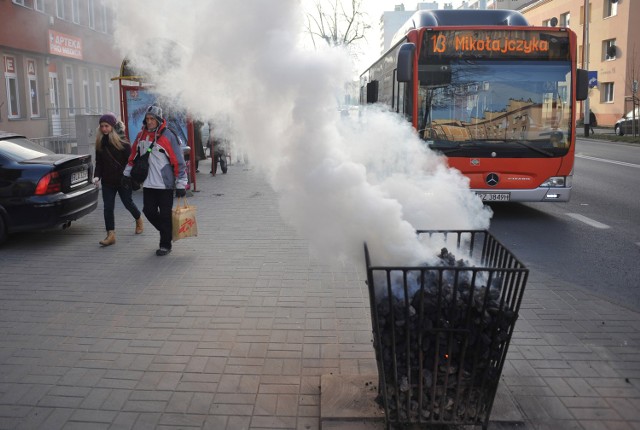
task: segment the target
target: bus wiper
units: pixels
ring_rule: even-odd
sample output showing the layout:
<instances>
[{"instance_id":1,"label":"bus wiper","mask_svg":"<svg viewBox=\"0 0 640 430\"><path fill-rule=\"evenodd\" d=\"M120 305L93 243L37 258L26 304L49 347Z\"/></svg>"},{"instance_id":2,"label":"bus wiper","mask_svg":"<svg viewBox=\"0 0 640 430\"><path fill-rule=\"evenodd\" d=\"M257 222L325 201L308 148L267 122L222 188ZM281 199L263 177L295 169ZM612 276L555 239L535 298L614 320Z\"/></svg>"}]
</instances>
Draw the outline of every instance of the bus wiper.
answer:
<instances>
[{"instance_id":1,"label":"bus wiper","mask_svg":"<svg viewBox=\"0 0 640 430\"><path fill-rule=\"evenodd\" d=\"M555 154L530 144L530 143L523 141L514 141L516 140L510 142L512 142L525 147L548 157L553 157L556 155Z\"/></svg>"},{"instance_id":2,"label":"bus wiper","mask_svg":"<svg viewBox=\"0 0 640 430\"><path fill-rule=\"evenodd\" d=\"M454 147L448 147L450 146L445 147L436 145L429 145L430 149L435 150L441 152L446 155L452 153L462 151L471 148L475 148L479 146L477 143L468 142L466 143L461 143Z\"/></svg>"}]
</instances>

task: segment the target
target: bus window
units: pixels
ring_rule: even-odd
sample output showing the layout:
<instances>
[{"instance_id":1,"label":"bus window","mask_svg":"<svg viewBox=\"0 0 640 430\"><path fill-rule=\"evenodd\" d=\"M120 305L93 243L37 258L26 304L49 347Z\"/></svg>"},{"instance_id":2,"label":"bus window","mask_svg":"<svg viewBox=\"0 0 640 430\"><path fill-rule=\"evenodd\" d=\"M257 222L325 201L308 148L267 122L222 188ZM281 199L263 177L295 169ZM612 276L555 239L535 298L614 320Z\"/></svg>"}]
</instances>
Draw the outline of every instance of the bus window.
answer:
<instances>
[{"instance_id":1,"label":"bus window","mask_svg":"<svg viewBox=\"0 0 640 430\"><path fill-rule=\"evenodd\" d=\"M393 85L392 88L391 106L391 110L397 112L396 108L398 105L396 101L396 94L398 94L398 90L397 85ZM396 83L397 81L397 71L398 70L394 69L393 74L393 78L392 82Z\"/></svg>"},{"instance_id":2,"label":"bus window","mask_svg":"<svg viewBox=\"0 0 640 430\"><path fill-rule=\"evenodd\" d=\"M413 119L413 108L412 101L413 99L411 95L412 83L404 84L404 116L410 123Z\"/></svg>"},{"instance_id":3,"label":"bus window","mask_svg":"<svg viewBox=\"0 0 640 430\"><path fill-rule=\"evenodd\" d=\"M418 93L417 101L418 105L418 134L426 139L430 139L430 136L425 136L425 131L430 120L431 104L430 96L434 93L428 91L426 87L421 85L419 88Z\"/></svg>"},{"instance_id":4,"label":"bus window","mask_svg":"<svg viewBox=\"0 0 640 430\"><path fill-rule=\"evenodd\" d=\"M412 98L410 93L411 89L411 83L397 82L396 83L394 91L397 96L396 103L396 107L395 111L400 114L404 117L410 122L412 122L412 103L411 105Z\"/></svg>"},{"instance_id":5,"label":"bus window","mask_svg":"<svg viewBox=\"0 0 640 430\"><path fill-rule=\"evenodd\" d=\"M404 114L404 97L406 84L401 82L396 82L395 89L394 91L396 95L397 99L395 105L395 110L397 113Z\"/></svg>"},{"instance_id":6,"label":"bus window","mask_svg":"<svg viewBox=\"0 0 640 430\"><path fill-rule=\"evenodd\" d=\"M570 92L570 63L563 61L498 61L489 60L451 60L451 82L442 86L443 81L438 78L438 85L433 85L433 80L420 80L420 87L416 99L419 104L418 130L423 139L429 140L431 147L456 149L458 155L460 142L473 142L473 149L498 145L511 148L507 153L513 156L540 156L539 151L530 148L549 148L548 153L560 156L568 150L571 112L568 108Z\"/></svg>"}]
</instances>

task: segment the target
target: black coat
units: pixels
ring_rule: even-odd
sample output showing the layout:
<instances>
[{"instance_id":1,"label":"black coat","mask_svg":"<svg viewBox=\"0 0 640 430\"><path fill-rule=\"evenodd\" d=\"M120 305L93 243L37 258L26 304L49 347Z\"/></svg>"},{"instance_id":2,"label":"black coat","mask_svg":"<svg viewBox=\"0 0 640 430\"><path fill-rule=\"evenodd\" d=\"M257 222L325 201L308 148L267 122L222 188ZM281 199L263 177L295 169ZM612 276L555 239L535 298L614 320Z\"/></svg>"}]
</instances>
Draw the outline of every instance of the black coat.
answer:
<instances>
[{"instance_id":1,"label":"black coat","mask_svg":"<svg viewBox=\"0 0 640 430\"><path fill-rule=\"evenodd\" d=\"M122 174L127 163L131 150L131 145L126 141L122 141L123 149L119 150L109 143L108 137L106 134L102 139L101 151L96 150L96 166L94 176L100 178L103 184L114 187L119 187L121 182Z\"/></svg>"},{"instance_id":2,"label":"black coat","mask_svg":"<svg viewBox=\"0 0 640 430\"><path fill-rule=\"evenodd\" d=\"M203 146L202 139L202 134L201 129L204 123L197 121L193 122L194 132L194 144L195 148L196 160L202 160L206 159L205 151Z\"/></svg>"}]
</instances>

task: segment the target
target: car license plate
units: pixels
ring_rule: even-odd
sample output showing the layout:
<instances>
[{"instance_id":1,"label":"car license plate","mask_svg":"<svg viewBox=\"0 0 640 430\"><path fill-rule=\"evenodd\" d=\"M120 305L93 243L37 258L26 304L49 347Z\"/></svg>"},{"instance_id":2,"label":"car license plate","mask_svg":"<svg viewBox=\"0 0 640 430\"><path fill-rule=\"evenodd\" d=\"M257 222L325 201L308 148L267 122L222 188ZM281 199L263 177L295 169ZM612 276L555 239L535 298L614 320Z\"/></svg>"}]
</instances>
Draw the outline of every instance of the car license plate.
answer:
<instances>
[{"instance_id":1,"label":"car license plate","mask_svg":"<svg viewBox=\"0 0 640 430\"><path fill-rule=\"evenodd\" d=\"M482 200L483 201L487 202L498 201L510 201L510 193L494 193L476 192L476 196L477 194Z\"/></svg>"},{"instance_id":2,"label":"car license plate","mask_svg":"<svg viewBox=\"0 0 640 430\"><path fill-rule=\"evenodd\" d=\"M85 169L85 170L74 172L71 175L71 184L76 184L80 182L85 181L88 179L88 170Z\"/></svg>"}]
</instances>

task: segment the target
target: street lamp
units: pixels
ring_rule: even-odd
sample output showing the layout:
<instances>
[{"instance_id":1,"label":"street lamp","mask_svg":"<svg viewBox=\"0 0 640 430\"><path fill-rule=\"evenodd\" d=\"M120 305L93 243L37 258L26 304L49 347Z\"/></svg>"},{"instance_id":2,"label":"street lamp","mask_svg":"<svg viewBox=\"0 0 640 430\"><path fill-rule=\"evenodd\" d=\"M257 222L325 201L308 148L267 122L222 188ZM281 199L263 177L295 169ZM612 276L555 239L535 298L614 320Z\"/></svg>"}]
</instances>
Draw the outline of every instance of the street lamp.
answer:
<instances>
[{"instance_id":1,"label":"street lamp","mask_svg":"<svg viewBox=\"0 0 640 430\"><path fill-rule=\"evenodd\" d=\"M589 0L584 0L583 15L583 23L584 21L583 30L583 68L588 74L589 58L589 10L588 6L589 4ZM590 119L590 114L589 99L588 95L584 102L584 133L585 137L589 137Z\"/></svg>"},{"instance_id":2,"label":"street lamp","mask_svg":"<svg viewBox=\"0 0 640 430\"><path fill-rule=\"evenodd\" d=\"M636 113L636 108L638 101L637 95L638 89L638 80L633 80L632 85L632 128L633 136L635 137L638 131L636 125L637 116L636 118L637 111Z\"/></svg>"}]
</instances>

